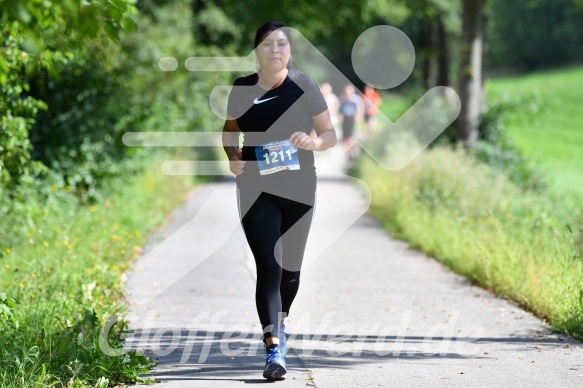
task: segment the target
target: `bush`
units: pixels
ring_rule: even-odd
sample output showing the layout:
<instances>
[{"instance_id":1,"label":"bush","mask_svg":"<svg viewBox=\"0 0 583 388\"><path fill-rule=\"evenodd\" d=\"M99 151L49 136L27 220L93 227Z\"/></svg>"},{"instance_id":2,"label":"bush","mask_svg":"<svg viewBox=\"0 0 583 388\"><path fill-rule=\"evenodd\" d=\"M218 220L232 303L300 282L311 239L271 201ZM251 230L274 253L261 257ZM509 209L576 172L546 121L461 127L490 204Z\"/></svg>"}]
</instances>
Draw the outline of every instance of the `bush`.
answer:
<instances>
[{"instance_id":1,"label":"bush","mask_svg":"<svg viewBox=\"0 0 583 388\"><path fill-rule=\"evenodd\" d=\"M505 125L506 114L517 112L539 111L544 104L539 94L534 94L525 98L501 99L489 102L484 113L480 117L479 128L480 138L474 150L474 155L478 160L507 175L510 180L525 190L530 190L541 192L548 188L548 179L540 170L538 164L531 158L526 156L524 152L520 151L515 143L510 140Z\"/></svg>"},{"instance_id":2,"label":"bush","mask_svg":"<svg viewBox=\"0 0 583 388\"><path fill-rule=\"evenodd\" d=\"M30 89L33 84L41 85L43 80L39 75L50 73L55 78L63 66L77 55L82 54L89 40L99 40L100 44L106 44L111 40L118 40L118 31L122 29L131 30L134 26L131 17L135 10L132 0L120 0L113 2L105 0L97 0L89 4L79 0L72 0L64 4L23 0L15 6L12 2L0 2L0 14L2 42L0 46L0 143L0 185L6 187L12 187L17 184L21 175L34 174L43 166L31 161L29 132L40 110L47 109L47 105ZM98 62L98 69L103 63Z\"/></svg>"}]
</instances>

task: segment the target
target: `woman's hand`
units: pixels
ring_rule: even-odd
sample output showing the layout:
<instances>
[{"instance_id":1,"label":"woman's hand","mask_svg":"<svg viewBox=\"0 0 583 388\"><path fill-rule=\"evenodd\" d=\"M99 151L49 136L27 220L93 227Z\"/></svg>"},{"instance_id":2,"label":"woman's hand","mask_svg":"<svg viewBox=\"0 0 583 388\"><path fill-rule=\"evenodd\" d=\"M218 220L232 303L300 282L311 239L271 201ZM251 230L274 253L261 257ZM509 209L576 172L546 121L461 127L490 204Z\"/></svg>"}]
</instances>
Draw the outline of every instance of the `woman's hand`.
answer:
<instances>
[{"instance_id":1,"label":"woman's hand","mask_svg":"<svg viewBox=\"0 0 583 388\"><path fill-rule=\"evenodd\" d=\"M302 149L314 151L318 149L315 139L311 138L309 135L304 132L298 131L300 132L295 132L290 136L289 140L293 147L297 149Z\"/></svg>"},{"instance_id":2,"label":"woman's hand","mask_svg":"<svg viewBox=\"0 0 583 388\"><path fill-rule=\"evenodd\" d=\"M237 149L236 153L232 155L232 156L229 161L229 167L231 172L235 175L240 175L243 171L246 162L241 160L242 156L242 152L241 149Z\"/></svg>"}]
</instances>

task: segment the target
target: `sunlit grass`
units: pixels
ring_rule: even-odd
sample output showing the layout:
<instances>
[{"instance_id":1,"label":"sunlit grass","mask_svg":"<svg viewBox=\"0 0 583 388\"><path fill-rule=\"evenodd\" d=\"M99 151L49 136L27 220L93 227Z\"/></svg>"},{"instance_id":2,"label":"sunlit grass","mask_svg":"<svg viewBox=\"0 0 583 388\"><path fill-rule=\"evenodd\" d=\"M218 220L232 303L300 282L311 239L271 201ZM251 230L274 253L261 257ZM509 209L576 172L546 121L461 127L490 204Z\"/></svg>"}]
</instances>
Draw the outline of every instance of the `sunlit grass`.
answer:
<instances>
[{"instance_id":1,"label":"sunlit grass","mask_svg":"<svg viewBox=\"0 0 583 388\"><path fill-rule=\"evenodd\" d=\"M526 109L520 109L507 115L506 122L508 133L527 154L539 160L541 167L550 176L551 188L555 193L576 196L579 203L583 203L583 117L580 113L580 106L583 99L583 68L571 68L535 73L528 75L491 79L486 82L488 99L523 99L531 106Z\"/></svg>"},{"instance_id":2,"label":"sunlit grass","mask_svg":"<svg viewBox=\"0 0 583 388\"><path fill-rule=\"evenodd\" d=\"M501 78L486 78L487 103L496 103L510 100L520 105L517 109L511 109L505 113L504 124L508 135L527 156L535 160L549 180L551 192L575 203L583 204L583 117L580 113L580 104L583 99L583 68L560 69ZM411 106L420 95L421 91L417 90L407 94L385 93L381 110L394 122Z\"/></svg>"},{"instance_id":3,"label":"sunlit grass","mask_svg":"<svg viewBox=\"0 0 583 388\"><path fill-rule=\"evenodd\" d=\"M398 237L404 239L478 284L503 296L514 300L549 321L555 329L583 337L583 261L579 228L581 217L580 210L564 206L559 198L553 199L541 195L523 193L502 175L493 171L487 166L478 164L469 156L442 147L426 151L408 167L398 172L385 171L369 158L361 160L359 174L371 187L373 201L371 207L371 213L384 221L386 227Z\"/></svg>"}]
</instances>

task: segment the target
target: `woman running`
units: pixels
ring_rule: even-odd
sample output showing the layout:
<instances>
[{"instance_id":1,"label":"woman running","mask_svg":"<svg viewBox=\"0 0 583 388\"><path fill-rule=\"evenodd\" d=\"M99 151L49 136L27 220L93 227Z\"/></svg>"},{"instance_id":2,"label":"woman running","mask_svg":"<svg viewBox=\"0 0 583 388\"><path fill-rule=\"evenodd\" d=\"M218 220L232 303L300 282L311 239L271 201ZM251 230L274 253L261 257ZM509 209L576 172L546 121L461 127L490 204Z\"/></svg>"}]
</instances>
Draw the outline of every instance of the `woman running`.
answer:
<instances>
[{"instance_id":1,"label":"woman running","mask_svg":"<svg viewBox=\"0 0 583 388\"><path fill-rule=\"evenodd\" d=\"M316 82L310 77L298 71L291 60L292 36L284 23L275 21L263 24L256 33L254 47L259 66L258 72L235 80L228 102L227 117L223 130L223 146L229 160L231 172L236 175L239 214L242 226L256 263L257 277L255 300L262 329L266 360L263 376L270 380L281 379L286 373L287 335L284 322L299 288L301 266L314 209L316 192L316 175L313 151L323 151L336 145L336 135L325 100ZM238 149L239 136L242 132L244 136L243 148ZM315 139L308 136L313 129L317 132Z\"/></svg>"}]
</instances>

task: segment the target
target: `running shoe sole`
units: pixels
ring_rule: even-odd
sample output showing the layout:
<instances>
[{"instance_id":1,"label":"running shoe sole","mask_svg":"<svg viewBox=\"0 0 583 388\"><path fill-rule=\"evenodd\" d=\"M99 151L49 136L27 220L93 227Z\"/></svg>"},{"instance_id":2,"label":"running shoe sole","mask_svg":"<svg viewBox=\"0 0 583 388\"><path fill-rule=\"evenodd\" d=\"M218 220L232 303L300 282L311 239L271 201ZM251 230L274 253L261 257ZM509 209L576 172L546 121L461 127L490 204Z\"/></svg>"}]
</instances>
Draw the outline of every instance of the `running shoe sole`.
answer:
<instances>
[{"instance_id":1,"label":"running shoe sole","mask_svg":"<svg viewBox=\"0 0 583 388\"><path fill-rule=\"evenodd\" d=\"M273 363L266 367L266 368L263 373L263 377L267 378L269 380L280 380L285 379L284 375L285 375L287 371L285 366L281 364Z\"/></svg>"}]
</instances>

